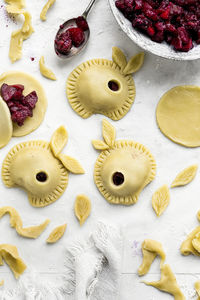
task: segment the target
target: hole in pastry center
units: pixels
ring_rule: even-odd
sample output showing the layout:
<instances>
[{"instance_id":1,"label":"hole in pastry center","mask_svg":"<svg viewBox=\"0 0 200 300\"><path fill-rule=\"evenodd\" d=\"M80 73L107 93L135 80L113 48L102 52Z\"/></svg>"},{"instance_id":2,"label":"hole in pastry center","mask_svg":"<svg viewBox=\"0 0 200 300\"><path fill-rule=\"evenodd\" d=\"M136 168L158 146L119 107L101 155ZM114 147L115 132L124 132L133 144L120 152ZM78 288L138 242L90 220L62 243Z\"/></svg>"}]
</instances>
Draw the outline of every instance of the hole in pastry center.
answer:
<instances>
[{"instance_id":1,"label":"hole in pastry center","mask_svg":"<svg viewBox=\"0 0 200 300\"><path fill-rule=\"evenodd\" d=\"M112 175L114 176L112 177L114 185L118 186L124 183L124 175L120 172L116 172Z\"/></svg>"},{"instance_id":2,"label":"hole in pastry center","mask_svg":"<svg viewBox=\"0 0 200 300\"><path fill-rule=\"evenodd\" d=\"M108 82L108 85L109 89L115 92L119 90L119 83L116 81L112 80Z\"/></svg>"},{"instance_id":3,"label":"hole in pastry center","mask_svg":"<svg viewBox=\"0 0 200 300\"><path fill-rule=\"evenodd\" d=\"M46 173L44 172L40 172L36 174L36 179L40 182L45 182L46 181L48 177Z\"/></svg>"}]
</instances>

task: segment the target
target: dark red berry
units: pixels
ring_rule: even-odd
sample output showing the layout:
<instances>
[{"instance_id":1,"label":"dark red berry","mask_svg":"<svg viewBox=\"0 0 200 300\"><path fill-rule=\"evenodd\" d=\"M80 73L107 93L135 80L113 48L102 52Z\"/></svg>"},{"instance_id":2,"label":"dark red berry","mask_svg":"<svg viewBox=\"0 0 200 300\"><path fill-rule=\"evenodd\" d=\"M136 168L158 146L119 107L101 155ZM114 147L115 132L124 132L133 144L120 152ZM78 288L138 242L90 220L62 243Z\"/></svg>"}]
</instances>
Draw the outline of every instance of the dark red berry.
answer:
<instances>
[{"instance_id":1,"label":"dark red berry","mask_svg":"<svg viewBox=\"0 0 200 300\"><path fill-rule=\"evenodd\" d=\"M85 36L83 30L81 28L77 28L75 27L73 28L69 28L68 31L71 37L72 43L75 47L79 47L84 41L85 40Z\"/></svg>"},{"instance_id":2,"label":"dark red berry","mask_svg":"<svg viewBox=\"0 0 200 300\"><path fill-rule=\"evenodd\" d=\"M76 18L76 22L77 26L83 30L83 31L87 31L89 29L88 24L86 20L83 16L78 16L80 17Z\"/></svg>"},{"instance_id":3,"label":"dark red berry","mask_svg":"<svg viewBox=\"0 0 200 300\"><path fill-rule=\"evenodd\" d=\"M33 115L33 110L35 107L36 103L38 100L37 94L34 90L26 96L23 95L24 86L19 84L9 85L8 85L4 83L1 87L0 91L3 99L6 102L11 114L11 118L13 122L17 123L20 126L22 126L27 117L32 117Z\"/></svg>"},{"instance_id":4,"label":"dark red berry","mask_svg":"<svg viewBox=\"0 0 200 300\"><path fill-rule=\"evenodd\" d=\"M69 32L68 30L58 35L55 40L56 49L59 53L63 54L67 54L70 50L72 47L72 40Z\"/></svg>"}]
</instances>

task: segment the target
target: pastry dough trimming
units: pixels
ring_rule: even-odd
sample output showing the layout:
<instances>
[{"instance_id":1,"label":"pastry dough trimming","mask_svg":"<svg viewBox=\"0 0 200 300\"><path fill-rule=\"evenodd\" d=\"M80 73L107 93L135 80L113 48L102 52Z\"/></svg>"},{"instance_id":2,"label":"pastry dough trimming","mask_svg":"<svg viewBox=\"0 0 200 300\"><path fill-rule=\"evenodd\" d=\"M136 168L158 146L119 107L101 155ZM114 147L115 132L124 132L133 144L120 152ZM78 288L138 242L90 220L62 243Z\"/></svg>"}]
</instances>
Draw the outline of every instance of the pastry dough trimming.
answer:
<instances>
[{"instance_id":1,"label":"pastry dough trimming","mask_svg":"<svg viewBox=\"0 0 200 300\"><path fill-rule=\"evenodd\" d=\"M177 283L176 278L173 273L169 265L168 264L164 264L166 265L161 266L161 277L159 281L149 282L143 282L147 285L150 285L164 292L171 294L174 298L176 300L186 300L185 296L184 296L179 287Z\"/></svg>"},{"instance_id":2,"label":"pastry dough trimming","mask_svg":"<svg viewBox=\"0 0 200 300\"><path fill-rule=\"evenodd\" d=\"M21 29L17 30L12 32L11 36L9 53L9 57L12 63L13 63L21 58L22 54L22 49L23 41L27 39L31 36L34 31L31 20L32 20L30 13L21 9L12 2L13 5L8 5L7 8L8 13L17 14L23 14L24 18L24 22Z\"/></svg>"},{"instance_id":3,"label":"pastry dough trimming","mask_svg":"<svg viewBox=\"0 0 200 300\"><path fill-rule=\"evenodd\" d=\"M0 265L3 265L3 258L12 271L16 279L18 279L23 272L25 271L26 267L25 263L23 261L19 256L17 248L15 246L7 244L0 244Z\"/></svg>"},{"instance_id":4,"label":"pastry dough trimming","mask_svg":"<svg viewBox=\"0 0 200 300\"><path fill-rule=\"evenodd\" d=\"M46 14L49 8L54 4L55 0L48 0L44 7L43 8L40 15L40 19L43 21L47 20L46 19Z\"/></svg>"},{"instance_id":5,"label":"pastry dough trimming","mask_svg":"<svg viewBox=\"0 0 200 300\"><path fill-rule=\"evenodd\" d=\"M30 238L34 238L34 239L40 236L41 234L46 228L50 221L51 220L47 219L42 223L40 225L23 228L23 223L21 218L17 211L12 207L8 206L5 206L0 208L0 218L1 218L6 214L8 213L10 216L10 226L15 228L18 234L24 237Z\"/></svg>"},{"instance_id":6,"label":"pastry dough trimming","mask_svg":"<svg viewBox=\"0 0 200 300\"><path fill-rule=\"evenodd\" d=\"M142 246L143 260L141 265L138 270L139 277L144 275L147 274L153 262L158 255L159 255L161 259L160 265L161 267L164 263L166 256L161 243L157 241L149 239L147 239L143 241Z\"/></svg>"},{"instance_id":7,"label":"pastry dough trimming","mask_svg":"<svg viewBox=\"0 0 200 300\"><path fill-rule=\"evenodd\" d=\"M193 245L193 241L196 237L199 233L200 235L200 226L197 227L188 235L186 239L181 245L181 246L180 250L183 255L187 256L191 254L198 256L200 256L200 252L199 252L195 249Z\"/></svg>"},{"instance_id":8,"label":"pastry dough trimming","mask_svg":"<svg viewBox=\"0 0 200 300\"><path fill-rule=\"evenodd\" d=\"M52 80L56 80L56 76L55 75L50 69L45 66L44 56L42 56L39 61L39 63L40 73L45 77Z\"/></svg>"}]
</instances>

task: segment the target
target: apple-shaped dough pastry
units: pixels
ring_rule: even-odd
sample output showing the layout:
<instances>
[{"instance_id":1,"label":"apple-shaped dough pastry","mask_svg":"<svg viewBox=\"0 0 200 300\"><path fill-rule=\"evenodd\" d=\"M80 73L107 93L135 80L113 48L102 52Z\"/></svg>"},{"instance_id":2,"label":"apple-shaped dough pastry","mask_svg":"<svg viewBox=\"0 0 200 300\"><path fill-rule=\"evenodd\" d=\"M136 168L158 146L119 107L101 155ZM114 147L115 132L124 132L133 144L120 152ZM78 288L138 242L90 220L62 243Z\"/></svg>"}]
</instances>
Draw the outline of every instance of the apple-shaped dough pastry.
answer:
<instances>
[{"instance_id":1,"label":"apple-shaped dough pastry","mask_svg":"<svg viewBox=\"0 0 200 300\"><path fill-rule=\"evenodd\" d=\"M156 171L156 163L151 153L146 147L139 143L128 140L115 140L115 129L107 120L103 120L103 135L104 141L94 140L92 145L98 150L102 151L96 161L94 172L94 180L99 190L109 203L129 205L136 203L139 195L143 188L154 179Z\"/></svg>"}]
</instances>

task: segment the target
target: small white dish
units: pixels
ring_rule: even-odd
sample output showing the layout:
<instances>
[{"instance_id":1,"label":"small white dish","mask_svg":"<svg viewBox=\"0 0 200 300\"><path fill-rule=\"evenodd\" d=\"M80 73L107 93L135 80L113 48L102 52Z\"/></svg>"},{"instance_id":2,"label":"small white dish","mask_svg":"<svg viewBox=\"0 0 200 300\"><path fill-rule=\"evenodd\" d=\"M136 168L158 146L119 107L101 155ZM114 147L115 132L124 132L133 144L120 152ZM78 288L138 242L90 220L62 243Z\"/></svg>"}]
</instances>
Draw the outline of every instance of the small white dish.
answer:
<instances>
[{"instance_id":1,"label":"small white dish","mask_svg":"<svg viewBox=\"0 0 200 300\"><path fill-rule=\"evenodd\" d=\"M171 46L164 42L162 43L157 43L153 41L147 36L133 28L131 22L123 16L123 14L119 11L115 5L115 0L109 0L110 6L114 16L116 19L121 28L133 42L145 50L154 54L161 57L174 60L195 60L200 58L200 45L195 45L193 49L188 52L176 52Z\"/></svg>"}]
</instances>

